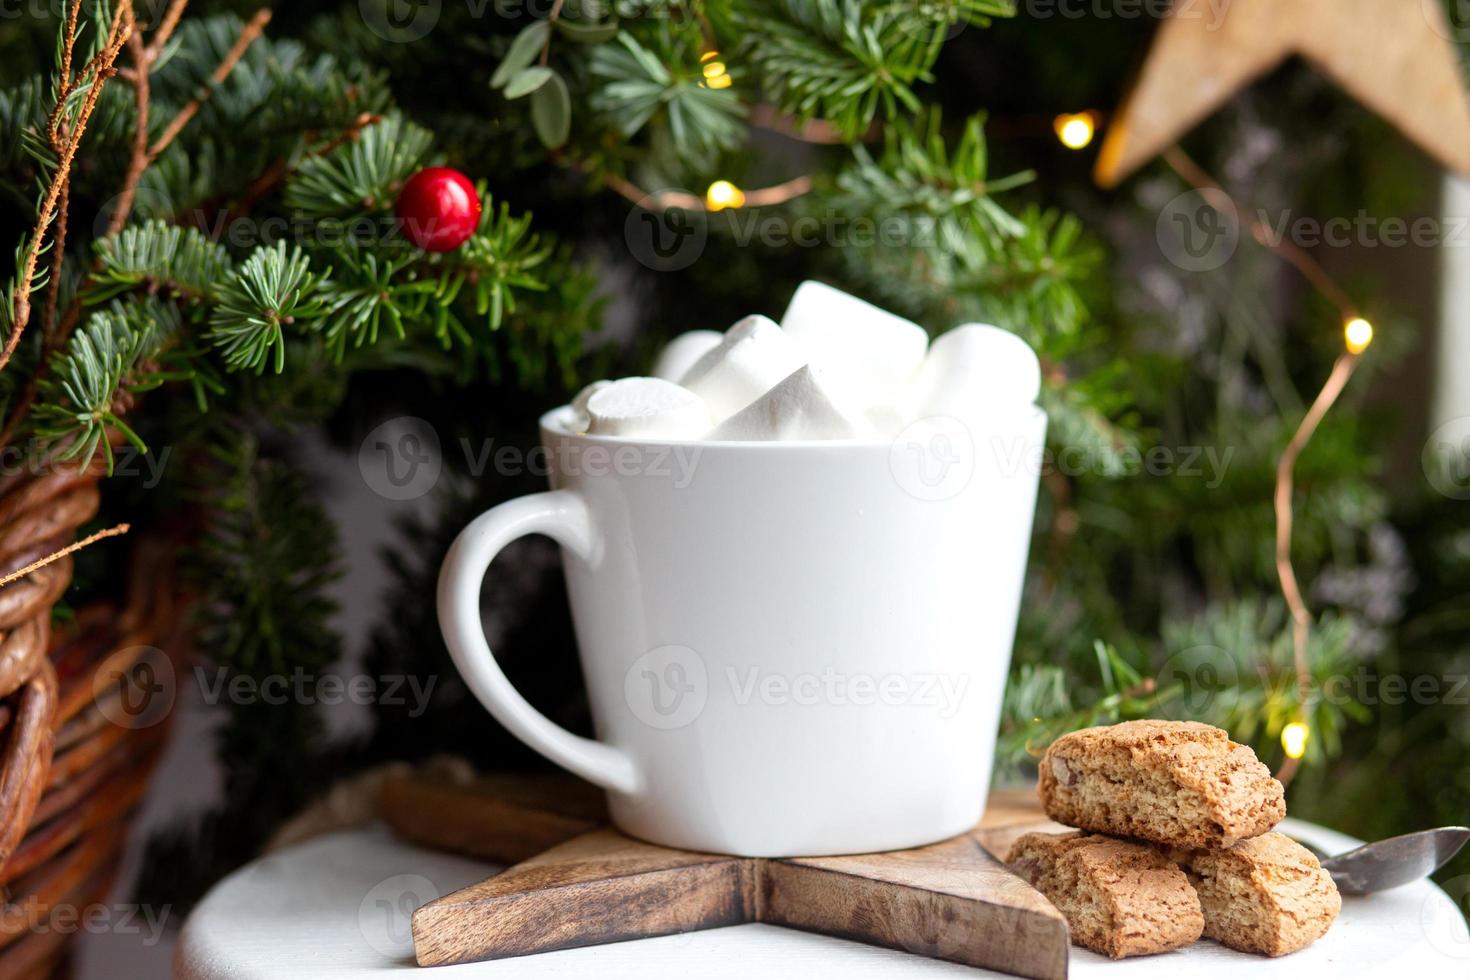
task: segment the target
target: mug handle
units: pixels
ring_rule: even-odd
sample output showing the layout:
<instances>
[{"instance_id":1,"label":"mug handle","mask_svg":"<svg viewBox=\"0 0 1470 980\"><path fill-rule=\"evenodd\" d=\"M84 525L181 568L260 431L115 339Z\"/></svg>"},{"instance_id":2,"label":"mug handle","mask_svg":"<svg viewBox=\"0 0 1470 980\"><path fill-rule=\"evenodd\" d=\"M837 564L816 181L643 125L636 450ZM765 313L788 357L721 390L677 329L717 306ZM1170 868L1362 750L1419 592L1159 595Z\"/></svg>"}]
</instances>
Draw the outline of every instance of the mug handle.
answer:
<instances>
[{"instance_id":1,"label":"mug handle","mask_svg":"<svg viewBox=\"0 0 1470 980\"><path fill-rule=\"evenodd\" d=\"M475 519L460 533L446 555L438 580L437 609L442 632L454 663L470 689L501 724L527 745L564 768L605 789L625 794L635 794L642 783L636 765L626 752L605 743L574 735L546 718L516 691L497 664L484 633L479 609L482 581L494 557L510 542L527 534L544 533L584 560L591 560L595 546L589 512L583 498L571 490L554 490L525 496L496 506Z\"/></svg>"}]
</instances>

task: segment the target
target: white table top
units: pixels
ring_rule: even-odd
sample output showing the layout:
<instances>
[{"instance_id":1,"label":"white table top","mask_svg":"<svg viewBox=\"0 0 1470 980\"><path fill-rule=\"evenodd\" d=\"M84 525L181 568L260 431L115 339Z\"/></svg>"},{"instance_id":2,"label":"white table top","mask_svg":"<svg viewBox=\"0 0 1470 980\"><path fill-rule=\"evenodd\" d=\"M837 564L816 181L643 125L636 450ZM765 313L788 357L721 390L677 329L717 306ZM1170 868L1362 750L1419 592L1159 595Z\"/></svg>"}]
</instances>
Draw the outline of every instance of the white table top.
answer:
<instances>
[{"instance_id":1,"label":"white table top","mask_svg":"<svg viewBox=\"0 0 1470 980\"><path fill-rule=\"evenodd\" d=\"M192 914L180 938L175 973L177 980L373 980L415 972L408 924L412 910L421 903L489 876L497 866L425 850L399 842L382 826L333 834L258 860L221 881ZM1238 953L1206 940L1172 954L1114 962L1074 947L1070 976L1087 980L1162 980L1263 977L1429 980L1470 976L1470 932L1456 904L1427 881L1370 897L1345 898L1339 919L1324 939L1297 954L1274 960ZM761 924L749 925L435 969L431 980L659 980L838 977L844 980L899 980L929 977L986 978L997 974L852 942ZM1279 829L1333 853L1348 849L1358 842L1314 825L1288 820Z\"/></svg>"}]
</instances>

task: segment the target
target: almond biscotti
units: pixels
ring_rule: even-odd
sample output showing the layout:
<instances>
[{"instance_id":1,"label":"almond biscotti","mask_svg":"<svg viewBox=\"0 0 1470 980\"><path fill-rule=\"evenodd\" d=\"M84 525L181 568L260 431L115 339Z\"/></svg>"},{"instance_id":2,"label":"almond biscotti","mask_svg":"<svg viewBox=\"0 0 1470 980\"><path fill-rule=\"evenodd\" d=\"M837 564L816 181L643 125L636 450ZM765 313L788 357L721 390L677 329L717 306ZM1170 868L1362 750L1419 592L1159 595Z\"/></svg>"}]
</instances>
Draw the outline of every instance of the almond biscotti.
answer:
<instances>
[{"instance_id":1,"label":"almond biscotti","mask_svg":"<svg viewBox=\"0 0 1470 980\"><path fill-rule=\"evenodd\" d=\"M1205 924L1200 902L1184 873L1153 846L1080 833L1053 834L1029 833L1017 840L1007 857L1010 868L1044 894L1066 918L1073 942L1114 959L1165 952L1189 945L1201 936Z\"/></svg>"},{"instance_id":2,"label":"almond biscotti","mask_svg":"<svg viewBox=\"0 0 1470 980\"><path fill-rule=\"evenodd\" d=\"M1331 877L1311 852L1286 836L1273 832L1238 843L1227 850L1203 850L1173 855L1183 867L1199 899L1204 917L1204 935L1233 949L1275 957L1291 953L1308 946L1326 933L1340 911L1341 898Z\"/></svg>"},{"instance_id":3,"label":"almond biscotti","mask_svg":"<svg viewBox=\"0 0 1470 980\"><path fill-rule=\"evenodd\" d=\"M1054 741L1040 764L1039 794L1043 808L1050 819L1085 830L1138 838L1186 849L1222 849L1271 830L1286 814L1283 788L1248 747L1232 742L1225 731L1200 723L1144 720L1076 731Z\"/></svg>"}]
</instances>

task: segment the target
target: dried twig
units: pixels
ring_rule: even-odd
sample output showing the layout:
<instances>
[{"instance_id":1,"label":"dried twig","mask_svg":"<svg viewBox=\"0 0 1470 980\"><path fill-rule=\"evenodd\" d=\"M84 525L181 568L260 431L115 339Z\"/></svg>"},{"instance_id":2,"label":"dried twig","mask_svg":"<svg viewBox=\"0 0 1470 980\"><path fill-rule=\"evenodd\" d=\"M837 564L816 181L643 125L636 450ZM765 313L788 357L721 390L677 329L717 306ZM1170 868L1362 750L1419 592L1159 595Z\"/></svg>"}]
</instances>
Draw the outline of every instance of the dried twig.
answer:
<instances>
[{"instance_id":1,"label":"dried twig","mask_svg":"<svg viewBox=\"0 0 1470 980\"><path fill-rule=\"evenodd\" d=\"M135 90L136 124L131 152L121 189L116 199L106 232L110 236L118 233L127 221L138 185L148 164L148 132L151 88L150 75L151 60L141 35L136 33L128 41L134 69L128 78Z\"/></svg>"},{"instance_id":2,"label":"dried twig","mask_svg":"<svg viewBox=\"0 0 1470 980\"><path fill-rule=\"evenodd\" d=\"M539 64L543 66L548 65L552 37L554 33L554 27L562 11L565 0L555 0L548 16L548 31L539 56Z\"/></svg>"},{"instance_id":3,"label":"dried twig","mask_svg":"<svg viewBox=\"0 0 1470 980\"><path fill-rule=\"evenodd\" d=\"M0 589L60 559L85 548L101 540L126 534L130 529L130 525L123 523L92 534L23 567L0 577Z\"/></svg>"},{"instance_id":4,"label":"dried twig","mask_svg":"<svg viewBox=\"0 0 1470 980\"><path fill-rule=\"evenodd\" d=\"M848 142L837 126L825 120L815 119L799 122L789 115L768 104L759 104L751 108L750 124L799 141L821 145L840 145ZM866 142L878 135L879 129L876 124L855 141Z\"/></svg>"},{"instance_id":5,"label":"dried twig","mask_svg":"<svg viewBox=\"0 0 1470 980\"><path fill-rule=\"evenodd\" d=\"M704 198L682 191L669 190L652 193L643 190L624 178L611 175L604 178L604 184L633 203L650 210L673 208L695 211L711 211ZM759 207L783 203L810 192L813 180L805 174L779 184L745 191L742 207Z\"/></svg>"},{"instance_id":6,"label":"dried twig","mask_svg":"<svg viewBox=\"0 0 1470 980\"><path fill-rule=\"evenodd\" d=\"M146 50L147 63L151 66L158 58L177 26L188 3L188 0L173 0L157 26L152 31Z\"/></svg>"},{"instance_id":7,"label":"dried twig","mask_svg":"<svg viewBox=\"0 0 1470 980\"><path fill-rule=\"evenodd\" d=\"M1272 233L1271 229L1257 218L1251 217L1248 222L1253 237L1258 243L1274 252L1298 270L1318 292L1339 309L1345 320L1358 315L1353 302L1310 253L1296 244ZM1172 169L1203 194L1213 208L1215 203L1211 196L1218 196L1218 200L1234 202L1226 191L1176 145L1164 150L1163 157Z\"/></svg>"},{"instance_id":8,"label":"dried twig","mask_svg":"<svg viewBox=\"0 0 1470 980\"><path fill-rule=\"evenodd\" d=\"M271 18L272 12L267 8L262 8L245 24L235 42L211 75L209 87L202 90L181 109L148 150L147 158L150 163L162 153L197 114L217 86L223 83L251 45L260 35Z\"/></svg>"},{"instance_id":9,"label":"dried twig","mask_svg":"<svg viewBox=\"0 0 1470 980\"><path fill-rule=\"evenodd\" d=\"M1305 724L1312 691L1312 681L1308 650L1312 617L1304 599L1292 564L1291 549L1294 523L1293 502L1295 465L1323 419L1341 395L1360 359L1360 352L1349 351L1338 358L1327 379L1278 460L1273 501L1276 523L1275 564L1284 599L1292 618L1293 662L1298 696L1296 720ZM1345 322L1357 316L1356 308L1346 293L1312 255L1294 243L1274 239L1259 219L1250 219L1253 237L1295 267L1322 296L1338 308ZM1239 209L1225 190L1175 145L1164 151L1163 157L1173 170L1203 194L1206 201L1218 211L1226 203L1239 214ZM1285 785L1290 783L1299 766L1300 759L1287 754L1276 776Z\"/></svg>"},{"instance_id":10,"label":"dried twig","mask_svg":"<svg viewBox=\"0 0 1470 980\"><path fill-rule=\"evenodd\" d=\"M1341 394L1352 375L1360 358L1358 354L1344 353L1337 360L1327 380L1285 448L1278 463L1274 499L1276 523L1275 562L1284 597L1293 619L1293 651L1298 690L1298 720L1305 722L1307 705L1312 694L1312 681L1308 656L1308 646L1312 617L1304 601L1295 573L1291 557L1293 523L1294 466L1321 422ZM1289 784L1298 767L1299 760L1288 755L1276 777L1285 785Z\"/></svg>"},{"instance_id":11,"label":"dried twig","mask_svg":"<svg viewBox=\"0 0 1470 980\"><path fill-rule=\"evenodd\" d=\"M75 122L68 132L59 152L55 172L39 209L36 224L21 261L14 291L11 329L0 355L0 371L8 365L30 320L32 291L40 255L45 246L46 232L55 220L64 189L69 181L73 162L106 79L113 74L116 58L132 33L132 13L130 0L122 0L114 12L103 47L81 72L79 78L94 77L78 109ZM68 40L74 44L74 33Z\"/></svg>"}]
</instances>

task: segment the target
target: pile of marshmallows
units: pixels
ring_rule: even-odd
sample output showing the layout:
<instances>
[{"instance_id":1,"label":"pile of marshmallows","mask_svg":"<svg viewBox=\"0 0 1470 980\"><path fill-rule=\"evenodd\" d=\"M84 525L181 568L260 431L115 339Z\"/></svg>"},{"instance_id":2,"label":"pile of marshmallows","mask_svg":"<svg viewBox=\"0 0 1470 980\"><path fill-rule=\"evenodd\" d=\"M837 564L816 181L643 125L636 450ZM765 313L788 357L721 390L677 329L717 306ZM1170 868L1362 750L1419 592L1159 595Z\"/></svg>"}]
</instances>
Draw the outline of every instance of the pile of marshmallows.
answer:
<instances>
[{"instance_id":1,"label":"pile of marshmallows","mask_svg":"<svg viewBox=\"0 0 1470 980\"><path fill-rule=\"evenodd\" d=\"M594 382L573 400L573 429L587 434L669 440L767 441L816 440L860 440L893 436L917 420L939 416L954 417L967 424L1033 404L1040 390L1041 374L1037 356L1022 339L997 327L972 323L952 329L930 345L923 327L819 282L808 281L799 286L779 325L760 315L745 317L722 335L709 329L686 332L667 344L657 361L653 376Z\"/></svg>"}]
</instances>

